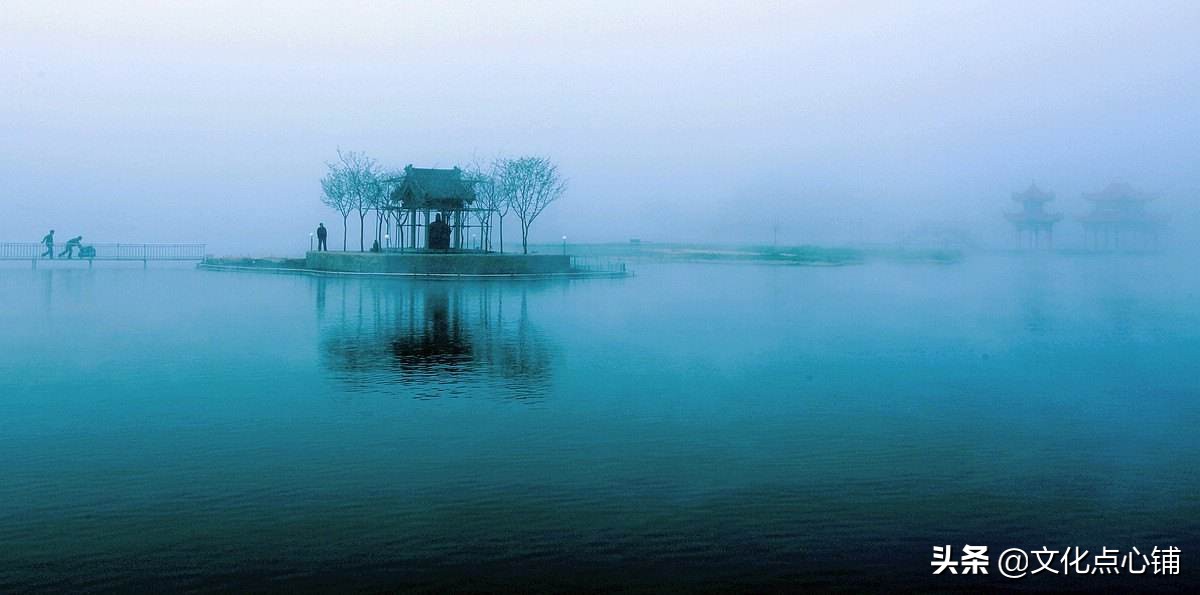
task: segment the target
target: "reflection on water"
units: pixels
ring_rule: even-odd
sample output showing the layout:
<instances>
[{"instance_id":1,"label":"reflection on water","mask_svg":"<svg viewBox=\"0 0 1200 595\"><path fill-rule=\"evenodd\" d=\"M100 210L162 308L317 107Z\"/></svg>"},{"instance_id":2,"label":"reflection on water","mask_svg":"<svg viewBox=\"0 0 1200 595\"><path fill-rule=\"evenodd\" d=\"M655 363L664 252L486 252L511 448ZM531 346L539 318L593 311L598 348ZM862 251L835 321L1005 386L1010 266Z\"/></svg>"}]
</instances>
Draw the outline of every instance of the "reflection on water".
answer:
<instances>
[{"instance_id":1,"label":"reflection on water","mask_svg":"<svg viewBox=\"0 0 1200 595\"><path fill-rule=\"evenodd\" d=\"M1018 285L1020 290L1016 295L1024 322L1025 329L1032 334L1041 335L1049 333L1052 329L1052 305L1049 304L1051 291L1050 287L1052 281L1044 259L1032 258L1025 258Z\"/></svg>"},{"instance_id":2,"label":"reflection on water","mask_svg":"<svg viewBox=\"0 0 1200 595\"><path fill-rule=\"evenodd\" d=\"M954 583L929 574L930 544L982 543L995 548L1170 546L1196 552L1200 525L1197 361L1200 357L1200 272L1190 263L1050 257L973 259L949 267L883 263L834 268L669 263L649 265L635 278L544 283L436 283L149 269L12 270L0 273L0 591L326 590L333 591L613 591L979 591L1024 588L993 573ZM1103 588L1151 590L1171 585L1148 576L1103 576ZM1042 574L1029 589L1084 590L1098 584Z\"/></svg>"},{"instance_id":3,"label":"reflection on water","mask_svg":"<svg viewBox=\"0 0 1200 595\"><path fill-rule=\"evenodd\" d=\"M537 286L489 284L366 282L359 283L331 282L323 278L316 279L316 308L320 321L321 362L352 392L398 392L417 398L434 398L484 395L504 399L543 399L547 394L555 350L530 318L527 294Z\"/></svg>"}]
</instances>

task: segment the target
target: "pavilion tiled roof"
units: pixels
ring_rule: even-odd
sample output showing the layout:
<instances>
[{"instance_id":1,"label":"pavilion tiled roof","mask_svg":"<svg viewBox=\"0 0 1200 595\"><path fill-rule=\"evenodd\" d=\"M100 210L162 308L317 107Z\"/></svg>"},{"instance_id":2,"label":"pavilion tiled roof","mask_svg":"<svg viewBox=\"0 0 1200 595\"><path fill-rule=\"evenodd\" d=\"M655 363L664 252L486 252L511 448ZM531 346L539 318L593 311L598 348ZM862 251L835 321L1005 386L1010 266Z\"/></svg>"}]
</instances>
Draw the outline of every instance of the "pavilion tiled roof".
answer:
<instances>
[{"instance_id":1,"label":"pavilion tiled roof","mask_svg":"<svg viewBox=\"0 0 1200 595\"><path fill-rule=\"evenodd\" d=\"M1152 200L1157 197L1137 190L1127 183L1119 182L1113 182L1104 189L1099 192L1093 193L1086 193L1082 196L1087 200L1095 202L1146 202Z\"/></svg>"},{"instance_id":2,"label":"pavilion tiled roof","mask_svg":"<svg viewBox=\"0 0 1200 595\"><path fill-rule=\"evenodd\" d=\"M1131 225L1159 225L1164 221L1162 217L1148 212L1145 208L1146 203L1156 198L1156 196L1139 191L1126 183L1114 182L1101 191L1094 193L1086 193L1082 196L1093 204L1092 211L1079 217L1079 220L1085 223L1097 223Z\"/></svg>"},{"instance_id":3,"label":"pavilion tiled roof","mask_svg":"<svg viewBox=\"0 0 1200 595\"><path fill-rule=\"evenodd\" d=\"M392 195L392 202L402 204L403 208L425 208L445 210L461 209L475 202L475 193L471 183L462 179L462 170L456 167L452 169L418 168L408 165L405 169L401 182Z\"/></svg>"}]
</instances>

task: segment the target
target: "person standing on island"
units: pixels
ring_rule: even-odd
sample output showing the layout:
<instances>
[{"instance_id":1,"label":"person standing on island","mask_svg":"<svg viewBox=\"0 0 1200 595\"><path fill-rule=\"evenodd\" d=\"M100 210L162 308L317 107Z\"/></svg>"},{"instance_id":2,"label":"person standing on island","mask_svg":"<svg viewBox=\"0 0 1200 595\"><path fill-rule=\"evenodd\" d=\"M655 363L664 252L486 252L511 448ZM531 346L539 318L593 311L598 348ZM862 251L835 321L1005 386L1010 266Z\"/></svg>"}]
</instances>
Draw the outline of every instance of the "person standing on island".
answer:
<instances>
[{"instance_id":1,"label":"person standing on island","mask_svg":"<svg viewBox=\"0 0 1200 595\"><path fill-rule=\"evenodd\" d=\"M42 243L46 246L46 251L40 255L44 257L47 256L52 259L54 258L54 234L55 232L52 228L47 235L42 239Z\"/></svg>"},{"instance_id":2,"label":"person standing on island","mask_svg":"<svg viewBox=\"0 0 1200 595\"><path fill-rule=\"evenodd\" d=\"M69 260L73 258L73 252L75 248L81 248L81 244L82 236L76 236L66 242L64 250L57 256L61 257L65 254Z\"/></svg>"},{"instance_id":3,"label":"person standing on island","mask_svg":"<svg viewBox=\"0 0 1200 595\"><path fill-rule=\"evenodd\" d=\"M318 251L327 251L327 230L322 221L319 225L316 231L318 242Z\"/></svg>"}]
</instances>

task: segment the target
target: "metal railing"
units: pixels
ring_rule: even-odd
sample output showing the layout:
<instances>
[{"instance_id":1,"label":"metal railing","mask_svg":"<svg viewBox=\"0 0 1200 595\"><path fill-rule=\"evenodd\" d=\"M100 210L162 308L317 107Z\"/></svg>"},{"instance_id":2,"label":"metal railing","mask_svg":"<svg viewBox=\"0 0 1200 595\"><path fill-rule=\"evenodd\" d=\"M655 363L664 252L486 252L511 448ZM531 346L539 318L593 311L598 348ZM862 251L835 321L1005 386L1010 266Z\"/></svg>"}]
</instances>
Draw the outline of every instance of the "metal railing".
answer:
<instances>
[{"instance_id":1,"label":"metal railing","mask_svg":"<svg viewBox=\"0 0 1200 595\"><path fill-rule=\"evenodd\" d=\"M111 243L86 243L72 248L71 255L72 259L80 260L135 261L199 261L205 258L205 244L133 244ZM47 248L44 244L38 243L0 242L0 260L51 260L51 256L46 256ZM66 250L66 244L55 244L53 248L53 260L68 260L68 255L59 256Z\"/></svg>"},{"instance_id":2,"label":"metal railing","mask_svg":"<svg viewBox=\"0 0 1200 595\"><path fill-rule=\"evenodd\" d=\"M578 256L570 255L571 267L574 271L591 272L616 273L627 273L625 261L608 257L596 256Z\"/></svg>"}]
</instances>

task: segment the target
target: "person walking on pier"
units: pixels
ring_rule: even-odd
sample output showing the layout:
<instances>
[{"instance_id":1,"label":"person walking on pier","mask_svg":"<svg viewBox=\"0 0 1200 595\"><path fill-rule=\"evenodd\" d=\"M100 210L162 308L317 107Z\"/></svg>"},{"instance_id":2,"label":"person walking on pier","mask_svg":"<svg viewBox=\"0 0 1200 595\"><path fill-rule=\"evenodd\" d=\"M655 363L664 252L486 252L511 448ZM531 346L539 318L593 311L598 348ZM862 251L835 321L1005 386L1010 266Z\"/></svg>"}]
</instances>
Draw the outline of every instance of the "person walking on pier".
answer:
<instances>
[{"instance_id":1,"label":"person walking on pier","mask_svg":"<svg viewBox=\"0 0 1200 595\"><path fill-rule=\"evenodd\" d=\"M65 254L69 260L73 258L73 252L75 248L81 248L81 244L82 236L76 236L66 242L64 250L57 256L61 257Z\"/></svg>"},{"instance_id":2,"label":"person walking on pier","mask_svg":"<svg viewBox=\"0 0 1200 595\"><path fill-rule=\"evenodd\" d=\"M318 251L327 251L327 230L322 221L318 227L316 233L318 241Z\"/></svg>"},{"instance_id":3,"label":"person walking on pier","mask_svg":"<svg viewBox=\"0 0 1200 595\"><path fill-rule=\"evenodd\" d=\"M54 258L54 234L55 232L52 228L47 235L42 239L42 243L46 246L46 251L40 255L43 257L48 257L52 259Z\"/></svg>"}]
</instances>

